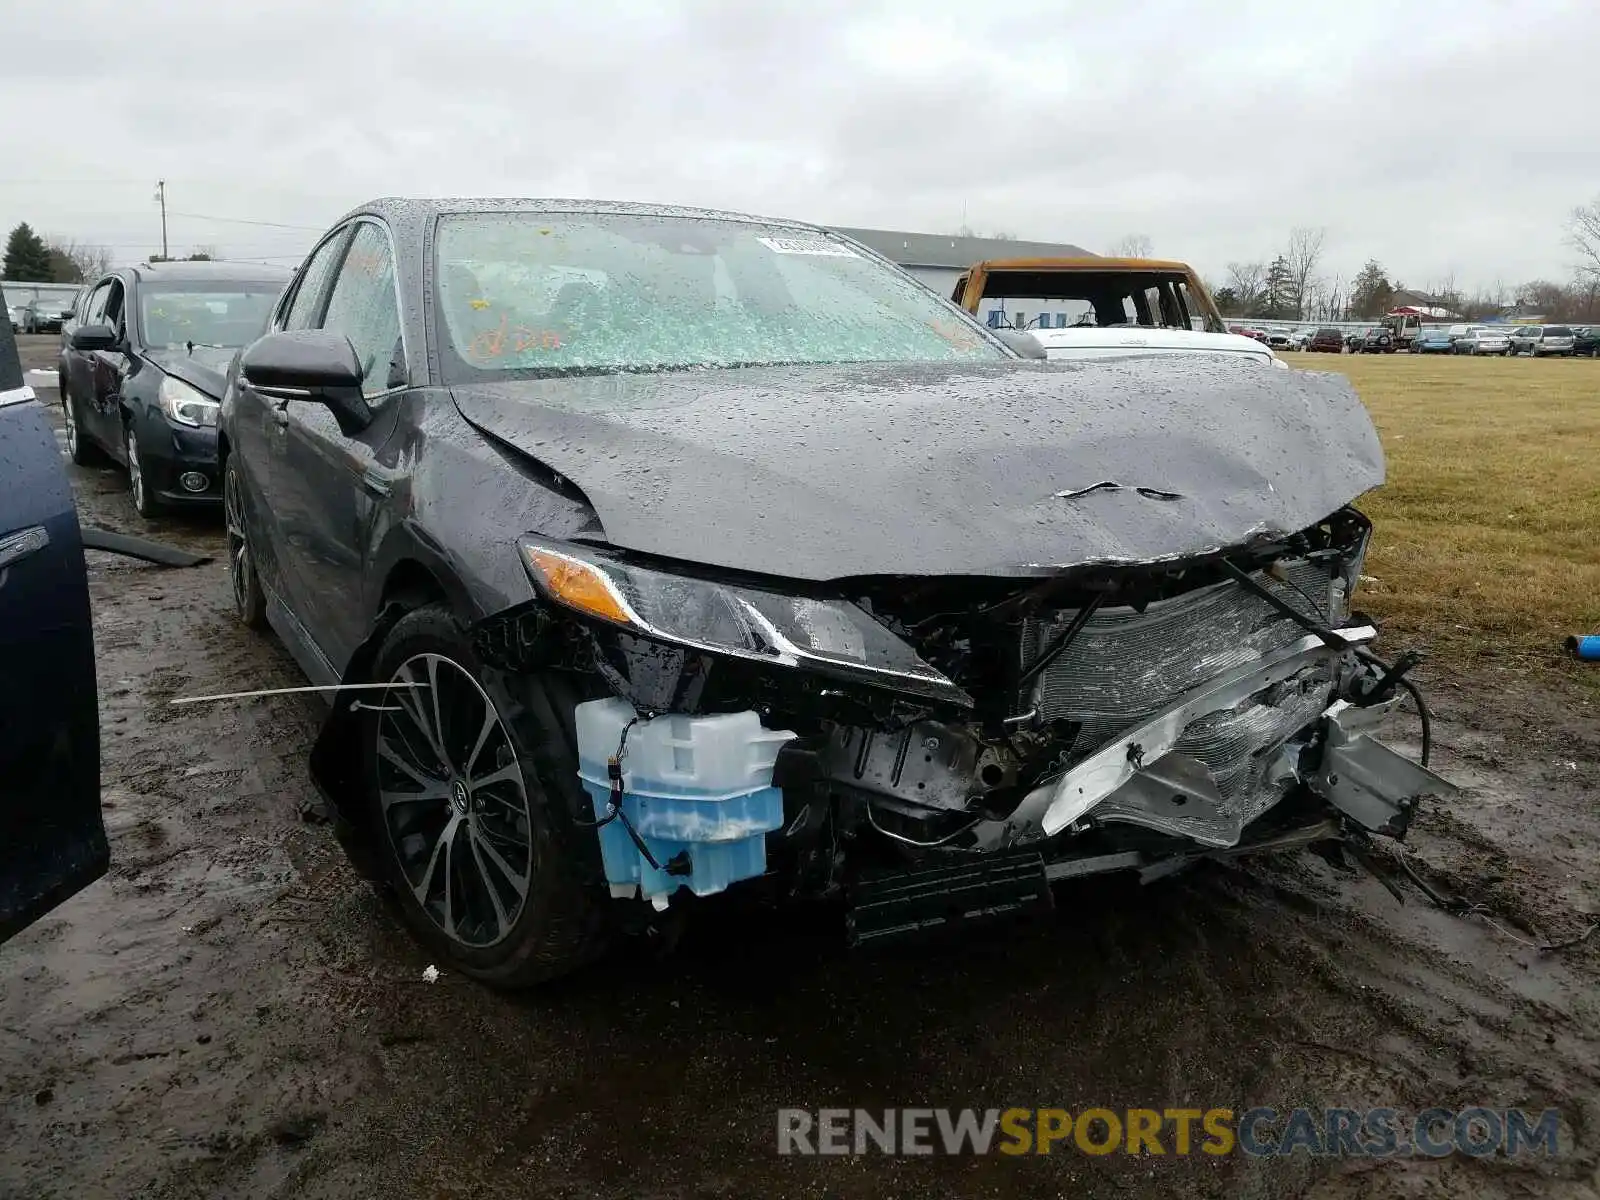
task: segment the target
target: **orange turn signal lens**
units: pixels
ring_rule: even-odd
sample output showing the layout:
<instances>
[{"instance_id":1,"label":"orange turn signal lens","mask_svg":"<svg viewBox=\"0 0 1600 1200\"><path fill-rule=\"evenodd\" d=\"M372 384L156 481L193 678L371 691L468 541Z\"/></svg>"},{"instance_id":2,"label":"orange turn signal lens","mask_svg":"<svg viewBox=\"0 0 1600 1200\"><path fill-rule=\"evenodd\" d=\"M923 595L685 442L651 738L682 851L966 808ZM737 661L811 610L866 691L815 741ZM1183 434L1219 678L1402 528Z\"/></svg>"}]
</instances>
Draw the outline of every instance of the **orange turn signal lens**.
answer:
<instances>
[{"instance_id":1,"label":"orange turn signal lens","mask_svg":"<svg viewBox=\"0 0 1600 1200\"><path fill-rule=\"evenodd\" d=\"M523 553L552 596L575 610L622 625L633 624L628 610L613 586L597 568L564 555L524 545Z\"/></svg>"}]
</instances>

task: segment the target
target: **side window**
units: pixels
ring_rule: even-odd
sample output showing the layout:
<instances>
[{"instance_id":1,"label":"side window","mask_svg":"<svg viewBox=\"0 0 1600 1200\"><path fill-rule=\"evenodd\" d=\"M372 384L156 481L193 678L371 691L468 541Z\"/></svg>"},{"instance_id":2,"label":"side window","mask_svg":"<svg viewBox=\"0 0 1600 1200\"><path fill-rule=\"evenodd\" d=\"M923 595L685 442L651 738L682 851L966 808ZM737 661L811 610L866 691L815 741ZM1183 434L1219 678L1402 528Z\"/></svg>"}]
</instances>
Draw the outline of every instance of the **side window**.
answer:
<instances>
[{"instance_id":1,"label":"side window","mask_svg":"<svg viewBox=\"0 0 1600 1200\"><path fill-rule=\"evenodd\" d=\"M1179 280L1174 283L1175 300L1178 311L1179 324L1194 329L1204 328L1204 311L1200 305L1196 295L1191 290L1186 280Z\"/></svg>"},{"instance_id":2,"label":"side window","mask_svg":"<svg viewBox=\"0 0 1600 1200\"><path fill-rule=\"evenodd\" d=\"M96 287L87 299L85 304L83 320L85 324L106 324L105 310L110 294L111 283L107 281Z\"/></svg>"},{"instance_id":3,"label":"side window","mask_svg":"<svg viewBox=\"0 0 1600 1200\"><path fill-rule=\"evenodd\" d=\"M104 311L104 322L120 333L123 328L124 289L121 281L113 279L110 283Z\"/></svg>"},{"instance_id":4,"label":"side window","mask_svg":"<svg viewBox=\"0 0 1600 1200\"><path fill-rule=\"evenodd\" d=\"M406 377L399 314L395 292L393 259L386 231L373 222L360 222L333 287L322 328L348 336L363 368L363 393L368 396L404 384Z\"/></svg>"},{"instance_id":5,"label":"side window","mask_svg":"<svg viewBox=\"0 0 1600 1200\"><path fill-rule=\"evenodd\" d=\"M285 315L283 328L290 330L311 328L315 322L321 298L325 292L326 284L338 260L338 253L346 239L342 230L321 245L315 252L301 274Z\"/></svg>"}]
</instances>

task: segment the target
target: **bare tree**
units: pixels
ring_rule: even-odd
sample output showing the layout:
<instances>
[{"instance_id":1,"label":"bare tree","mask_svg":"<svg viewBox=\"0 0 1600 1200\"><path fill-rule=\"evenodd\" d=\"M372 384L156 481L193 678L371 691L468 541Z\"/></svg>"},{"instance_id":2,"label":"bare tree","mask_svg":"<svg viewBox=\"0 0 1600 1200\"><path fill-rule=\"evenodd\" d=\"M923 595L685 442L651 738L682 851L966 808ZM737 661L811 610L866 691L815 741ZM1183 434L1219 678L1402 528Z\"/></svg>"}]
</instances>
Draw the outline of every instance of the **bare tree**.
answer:
<instances>
[{"instance_id":1,"label":"bare tree","mask_svg":"<svg viewBox=\"0 0 1600 1200\"><path fill-rule=\"evenodd\" d=\"M1307 311L1318 320L1338 320L1344 303L1344 288L1342 276L1336 273L1326 285L1325 292L1319 289L1317 293L1317 304Z\"/></svg>"},{"instance_id":2,"label":"bare tree","mask_svg":"<svg viewBox=\"0 0 1600 1200\"><path fill-rule=\"evenodd\" d=\"M1461 306L1462 301L1455 268L1451 267L1433 293L1445 308L1457 312Z\"/></svg>"},{"instance_id":3,"label":"bare tree","mask_svg":"<svg viewBox=\"0 0 1600 1200\"><path fill-rule=\"evenodd\" d=\"M1574 318L1593 323L1600 312L1600 274L1578 275L1570 289L1574 298Z\"/></svg>"},{"instance_id":4,"label":"bare tree","mask_svg":"<svg viewBox=\"0 0 1600 1200\"><path fill-rule=\"evenodd\" d=\"M68 238L47 236L45 240L51 253L70 264L78 277L74 282L95 280L109 271L113 260L112 252L108 247L81 242Z\"/></svg>"},{"instance_id":5,"label":"bare tree","mask_svg":"<svg viewBox=\"0 0 1600 1200\"><path fill-rule=\"evenodd\" d=\"M1305 299L1315 277L1315 271L1321 260L1326 236L1326 228L1297 227L1291 230L1287 248L1283 256L1288 265L1289 283L1296 310L1297 318L1303 319L1305 315Z\"/></svg>"},{"instance_id":6,"label":"bare tree","mask_svg":"<svg viewBox=\"0 0 1600 1200\"><path fill-rule=\"evenodd\" d=\"M1266 265L1260 262L1229 262L1227 266L1227 287L1234 295L1242 313L1247 313L1252 309L1264 290L1267 270Z\"/></svg>"},{"instance_id":7,"label":"bare tree","mask_svg":"<svg viewBox=\"0 0 1600 1200\"><path fill-rule=\"evenodd\" d=\"M1574 208L1568 223L1568 244L1578 251L1580 258L1577 268L1580 275L1588 279L1600 280L1600 194L1591 203Z\"/></svg>"},{"instance_id":8,"label":"bare tree","mask_svg":"<svg viewBox=\"0 0 1600 1200\"><path fill-rule=\"evenodd\" d=\"M1148 235L1135 233L1126 235L1109 248L1108 254L1113 257L1140 258L1151 258L1153 251L1152 242Z\"/></svg>"}]
</instances>

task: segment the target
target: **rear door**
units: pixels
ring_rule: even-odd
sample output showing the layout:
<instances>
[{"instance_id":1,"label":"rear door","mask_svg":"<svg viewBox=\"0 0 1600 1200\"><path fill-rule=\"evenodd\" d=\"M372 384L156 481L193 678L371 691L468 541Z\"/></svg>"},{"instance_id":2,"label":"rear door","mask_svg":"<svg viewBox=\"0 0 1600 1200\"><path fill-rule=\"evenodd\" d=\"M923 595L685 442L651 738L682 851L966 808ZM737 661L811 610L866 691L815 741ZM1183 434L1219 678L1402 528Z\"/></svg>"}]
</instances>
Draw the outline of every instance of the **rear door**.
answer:
<instances>
[{"instance_id":1,"label":"rear door","mask_svg":"<svg viewBox=\"0 0 1600 1200\"><path fill-rule=\"evenodd\" d=\"M99 801L99 732L93 637L79 526L61 453L41 407L24 387L9 322L0 324L0 665L0 936L2 942L105 873L108 850Z\"/></svg>"}]
</instances>

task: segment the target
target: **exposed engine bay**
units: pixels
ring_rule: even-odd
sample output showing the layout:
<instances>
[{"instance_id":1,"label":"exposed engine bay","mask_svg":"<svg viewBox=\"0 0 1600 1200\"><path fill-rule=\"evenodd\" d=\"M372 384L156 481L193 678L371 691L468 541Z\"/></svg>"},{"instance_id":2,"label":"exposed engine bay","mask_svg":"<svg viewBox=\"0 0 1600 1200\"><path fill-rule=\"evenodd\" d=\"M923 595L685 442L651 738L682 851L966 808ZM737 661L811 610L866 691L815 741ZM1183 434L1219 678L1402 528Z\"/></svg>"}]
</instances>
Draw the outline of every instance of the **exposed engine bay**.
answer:
<instances>
[{"instance_id":1,"label":"exposed engine bay","mask_svg":"<svg viewBox=\"0 0 1600 1200\"><path fill-rule=\"evenodd\" d=\"M613 896L643 895L661 908L681 885L703 895L759 873L792 895L852 894L857 939L941 924L971 908L986 913L1047 903L1049 879L1132 868L1152 877L1203 856L1301 844L1350 829L1403 834L1418 796L1450 793L1452 786L1369 736L1404 687L1412 659L1388 665L1367 649L1377 631L1350 606L1371 526L1349 507L1297 535L1186 561L1080 568L1037 580L880 577L843 582L825 596L780 598L759 588L708 581L703 595L677 576L663 589L651 568L545 545L523 547L557 605L535 604L482 623L477 636L485 660L512 670L561 668L598 681L626 704L600 734L585 775L602 826L612 820L606 867ZM747 810L737 833L677 834L710 818L703 794L668 788L672 753L692 762L694 729L680 719L753 712L774 751L769 774L753 773L740 800L771 796L764 824ZM629 730L639 739L667 717L681 724L661 745L637 740L634 753L664 763L653 784L625 785ZM763 841L762 855L712 861L695 842ZM562 610L590 608L595 594L615 608L599 623ZM624 804L626 789L639 791L641 807ZM637 851L643 865L614 869ZM691 609L696 636L681 633Z\"/></svg>"}]
</instances>

